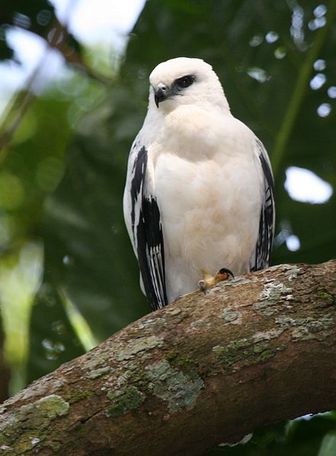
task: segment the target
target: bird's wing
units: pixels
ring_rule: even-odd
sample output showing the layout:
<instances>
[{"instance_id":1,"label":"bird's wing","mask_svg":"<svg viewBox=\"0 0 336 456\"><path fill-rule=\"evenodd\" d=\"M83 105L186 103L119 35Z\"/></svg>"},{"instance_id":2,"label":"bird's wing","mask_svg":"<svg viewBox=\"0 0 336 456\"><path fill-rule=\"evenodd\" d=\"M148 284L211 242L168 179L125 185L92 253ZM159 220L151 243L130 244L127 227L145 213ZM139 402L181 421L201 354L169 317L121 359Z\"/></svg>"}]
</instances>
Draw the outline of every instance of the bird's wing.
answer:
<instances>
[{"instance_id":1,"label":"bird's wing","mask_svg":"<svg viewBox=\"0 0 336 456\"><path fill-rule=\"evenodd\" d=\"M156 197L150 189L150 185L148 173L148 153L146 147L138 144L136 140L130 154L127 180L124 198L124 208L125 220L134 250L138 260L143 288L145 293L153 309L161 308L167 304L165 278L164 245L162 227L159 207Z\"/></svg>"},{"instance_id":2,"label":"bird's wing","mask_svg":"<svg viewBox=\"0 0 336 456\"><path fill-rule=\"evenodd\" d=\"M259 222L259 227L258 238L255 250L250 260L250 267L251 271L256 271L268 267L270 263L271 252L274 232L275 215L274 192L273 178L270 161L266 151L262 143L259 139L256 139L256 144L257 152L260 163L262 174L263 187L262 191L263 193L262 204Z\"/></svg>"}]
</instances>

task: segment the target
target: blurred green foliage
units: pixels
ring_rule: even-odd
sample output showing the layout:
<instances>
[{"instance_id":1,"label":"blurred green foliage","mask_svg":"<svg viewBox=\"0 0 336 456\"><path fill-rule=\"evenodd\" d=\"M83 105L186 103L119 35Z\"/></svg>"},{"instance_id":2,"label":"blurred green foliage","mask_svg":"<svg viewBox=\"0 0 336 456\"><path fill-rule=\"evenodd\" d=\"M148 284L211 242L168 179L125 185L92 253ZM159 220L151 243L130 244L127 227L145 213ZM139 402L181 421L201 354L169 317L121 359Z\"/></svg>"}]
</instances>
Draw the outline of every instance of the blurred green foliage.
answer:
<instances>
[{"instance_id":1,"label":"blurred green foliage","mask_svg":"<svg viewBox=\"0 0 336 456\"><path fill-rule=\"evenodd\" d=\"M87 74L72 68L45 89L35 93L31 85L20 92L3 117L0 127L0 293L5 339L5 356L12 372L12 391L78 355L150 310L139 290L137 266L122 219L122 198L128 151L146 113L149 73L160 61L182 55L202 58L212 64L222 82L234 114L252 128L265 143L275 167L277 215L277 234L272 262L320 262L336 256L335 195L323 204L302 203L291 199L284 186L286 170L292 165L308 169L335 187L336 183L335 133L336 45L335 0L323 5L317 1L217 0L152 0L147 3L130 37L126 54L112 83L105 84ZM309 455L328 456L336 453L335 415L331 414L305 418L258 431L248 444L231 448L220 447L207 454L244 455ZM29 2L7 0L0 16L0 60L12 56L5 38L7 27L12 23L48 39L48 32L57 23L53 9L47 1ZM294 233L300 241L299 249L290 252L285 239ZM64 44L80 54L88 52L66 35ZM324 82L318 87L310 83L315 76ZM317 111L324 104L327 114L322 116Z\"/></svg>"}]
</instances>

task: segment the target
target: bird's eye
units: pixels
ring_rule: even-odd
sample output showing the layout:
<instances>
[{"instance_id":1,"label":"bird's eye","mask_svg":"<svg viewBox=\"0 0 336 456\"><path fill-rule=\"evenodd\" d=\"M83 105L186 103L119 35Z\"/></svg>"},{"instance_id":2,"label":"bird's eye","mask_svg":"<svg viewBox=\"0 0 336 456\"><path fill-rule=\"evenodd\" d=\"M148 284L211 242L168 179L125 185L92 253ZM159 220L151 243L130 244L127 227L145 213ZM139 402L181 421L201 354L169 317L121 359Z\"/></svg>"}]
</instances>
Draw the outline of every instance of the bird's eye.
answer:
<instances>
[{"instance_id":1,"label":"bird's eye","mask_svg":"<svg viewBox=\"0 0 336 456\"><path fill-rule=\"evenodd\" d=\"M191 75L187 75L185 76L184 76L175 80L175 82L176 86L180 89L188 87L194 82L195 78L195 77Z\"/></svg>"}]
</instances>

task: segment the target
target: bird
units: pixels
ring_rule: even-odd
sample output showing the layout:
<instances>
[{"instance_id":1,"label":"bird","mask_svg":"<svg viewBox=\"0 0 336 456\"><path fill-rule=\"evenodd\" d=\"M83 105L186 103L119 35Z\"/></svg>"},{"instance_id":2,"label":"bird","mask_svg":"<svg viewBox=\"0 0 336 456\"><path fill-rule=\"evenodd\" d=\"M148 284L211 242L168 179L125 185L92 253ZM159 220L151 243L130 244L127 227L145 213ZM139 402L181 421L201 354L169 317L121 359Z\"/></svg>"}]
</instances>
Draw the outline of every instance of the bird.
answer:
<instances>
[{"instance_id":1,"label":"bird","mask_svg":"<svg viewBox=\"0 0 336 456\"><path fill-rule=\"evenodd\" d=\"M140 270L140 286L153 310L160 309L184 295L199 289L206 290L219 281L269 267L274 230L275 212L273 175L269 157L262 143L245 124L233 116L219 79L211 65L199 58L177 57L158 64L149 75L149 94L148 109L142 126L131 147L128 160L126 181L123 199L124 220Z\"/></svg>"}]
</instances>

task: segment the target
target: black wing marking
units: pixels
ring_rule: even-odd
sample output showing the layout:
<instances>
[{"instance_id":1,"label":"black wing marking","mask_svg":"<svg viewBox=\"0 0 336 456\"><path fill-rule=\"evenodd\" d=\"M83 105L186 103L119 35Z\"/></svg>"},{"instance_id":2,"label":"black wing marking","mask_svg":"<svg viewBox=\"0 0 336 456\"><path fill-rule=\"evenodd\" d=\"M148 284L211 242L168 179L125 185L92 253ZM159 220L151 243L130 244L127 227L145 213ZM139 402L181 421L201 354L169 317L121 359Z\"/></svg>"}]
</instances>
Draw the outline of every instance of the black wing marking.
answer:
<instances>
[{"instance_id":1,"label":"black wing marking","mask_svg":"<svg viewBox=\"0 0 336 456\"><path fill-rule=\"evenodd\" d=\"M138 153L133 165L131 185L131 218L133 238L136 248L140 271L146 295L149 300L151 305L154 310L167 305L167 301L165 281L164 248L163 235L159 209L156 198L152 195L146 193L145 181L147 166L147 150L143 146Z\"/></svg>"},{"instance_id":2,"label":"black wing marking","mask_svg":"<svg viewBox=\"0 0 336 456\"><path fill-rule=\"evenodd\" d=\"M141 202L143 194L143 189L145 181L146 172L147 166L147 152L145 147L141 147L135 158L133 163L131 184L130 188L131 200L131 225L133 237L133 241L136 242L136 231L135 227L136 219L136 209L141 210Z\"/></svg>"},{"instance_id":3,"label":"black wing marking","mask_svg":"<svg viewBox=\"0 0 336 456\"><path fill-rule=\"evenodd\" d=\"M268 267L270 263L274 231L275 208L274 201L274 186L272 173L270 163L265 149L262 143L257 138L257 145L259 153L259 158L263 172L264 182L264 197L261 210L259 222L259 233L255 252L251 259L250 270L255 271Z\"/></svg>"}]
</instances>

